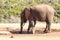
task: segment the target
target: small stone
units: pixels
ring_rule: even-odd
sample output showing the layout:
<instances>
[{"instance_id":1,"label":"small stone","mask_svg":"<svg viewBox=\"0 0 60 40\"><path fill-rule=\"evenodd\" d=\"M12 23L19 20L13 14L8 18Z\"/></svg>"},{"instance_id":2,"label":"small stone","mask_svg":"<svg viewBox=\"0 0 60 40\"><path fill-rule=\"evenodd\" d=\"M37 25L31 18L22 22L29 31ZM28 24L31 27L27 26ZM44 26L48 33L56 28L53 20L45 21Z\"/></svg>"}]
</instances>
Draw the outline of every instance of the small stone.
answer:
<instances>
[{"instance_id":1,"label":"small stone","mask_svg":"<svg viewBox=\"0 0 60 40\"><path fill-rule=\"evenodd\" d=\"M12 38L13 38L13 36L9 37Z\"/></svg>"}]
</instances>

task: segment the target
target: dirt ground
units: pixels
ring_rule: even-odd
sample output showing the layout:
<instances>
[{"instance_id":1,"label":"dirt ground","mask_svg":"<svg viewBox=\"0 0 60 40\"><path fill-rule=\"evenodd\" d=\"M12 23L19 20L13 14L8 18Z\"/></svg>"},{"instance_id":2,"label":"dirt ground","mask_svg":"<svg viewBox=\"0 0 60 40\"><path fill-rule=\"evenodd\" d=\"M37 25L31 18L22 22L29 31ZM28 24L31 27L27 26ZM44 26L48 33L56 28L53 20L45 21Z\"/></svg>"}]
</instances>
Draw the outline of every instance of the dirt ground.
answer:
<instances>
[{"instance_id":1,"label":"dirt ground","mask_svg":"<svg viewBox=\"0 0 60 40\"><path fill-rule=\"evenodd\" d=\"M27 34L25 29L22 34L19 34L19 31L14 30L13 32L13 30L9 31L0 31L0 40L60 40L60 31L58 30L52 29L52 32L50 33L43 33L44 28L40 28L37 30L36 28L35 34Z\"/></svg>"},{"instance_id":2,"label":"dirt ground","mask_svg":"<svg viewBox=\"0 0 60 40\"><path fill-rule=\"evenodd\" d=\"M46 28L36 27L36 29L35 34L27 34L26 30L27 32L27 29L24 29L22 34L19 34L19 28L17 27L0 27L0 40L60 40L60 30L55 28L56 29L51 29L51 33L43 33L43 30ZM13 29L14 29L14 30L13 31Z\"/></svg>"}]
</instances>

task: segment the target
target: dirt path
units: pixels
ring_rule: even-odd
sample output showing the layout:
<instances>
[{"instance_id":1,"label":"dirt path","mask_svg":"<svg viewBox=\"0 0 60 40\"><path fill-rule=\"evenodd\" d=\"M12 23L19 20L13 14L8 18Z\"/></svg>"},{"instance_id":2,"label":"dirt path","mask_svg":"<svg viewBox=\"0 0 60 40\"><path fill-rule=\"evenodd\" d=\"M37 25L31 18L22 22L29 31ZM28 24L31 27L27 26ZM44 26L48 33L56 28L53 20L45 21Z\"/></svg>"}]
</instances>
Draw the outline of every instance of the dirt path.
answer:
<instances>
[{"instance_id":1,"label":"dirt path","mask_svg":"<svg viewBox=\"0 0 60 40\"><path fill-rule=\"evenodd\" d=\"M44 33L42 32L44 28L42 29L41 27L40 29L38 28L40 30L36 30L36 33L34 34L27 34L25 29L23 32L23 34L19 34L19 32L15 30L16 31L0 31L0 40L60 40L60 31L56 30L53 30L53 28L51 33ZM1 34L1 32L2 32L2 33Z\"/></svg>"},{"instance_id":2,"label":"dirt path","mask_svg":"<svg viewBox=\"0 0 60 40\"><path fill-rule=\"evenodd\" d=\"M23 33L22 34L19 34L19 27L18 27L19 25L18 26L16 25L15 27L13 27L10 24L6 27L2 24L3 26L0 25L1 27L0 27L0 40L60 40L60 25L57 26L57 24L56 25L52 25L52 26L57 26L57 27L54 27L52 28L52 32L51 33L43 33L43 30L45 29L45 27L36 27L36 31L35 31L36 33L35 34L28 34L26 33L27 28L23 30ZM40 25L42 25L42 24L38 24L38 26ZM43 25L45 25L44 23ZM8 27L10 25L10 27ZM26 25L25 26L26 27ZM14 26L14 25L13 25ZM4 27L3 26L4 26ZM17 27L16 26L17 26Z\"/></svg>"},{"instance_id":3,"label":"dirt path","mask_svg":"<svg viewBox=\"0 0 60 40\"><path fill-rule=\"evenodd\" d=\"M60 40L60 32L53 32L53 33L41 34L16 34L4 35L0 35L0 40Z\"/></svg>"}]
</instances>

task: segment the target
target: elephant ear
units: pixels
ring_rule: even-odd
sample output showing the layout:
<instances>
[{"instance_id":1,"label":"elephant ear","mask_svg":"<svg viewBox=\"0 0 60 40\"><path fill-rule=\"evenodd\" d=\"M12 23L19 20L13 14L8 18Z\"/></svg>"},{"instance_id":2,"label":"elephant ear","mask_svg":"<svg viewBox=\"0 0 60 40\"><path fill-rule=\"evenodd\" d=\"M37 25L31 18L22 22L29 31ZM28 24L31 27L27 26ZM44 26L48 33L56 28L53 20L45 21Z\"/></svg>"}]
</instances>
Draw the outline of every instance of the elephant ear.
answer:
<instances>
[{"instance_id":1,"label":"elephant ear","mask_svg":"<svg viewBox=\"0 0 60 40\"><path fill-rule=\"evenodd\" d=\"M25 16L27 20L30 14L30 8L25 8Z\"/></svg>"},{"instance_id":2,"label":"elephant ear","mask_svg":"<svg viewBox=\"0 0 60 40\"><path fill-rule=\"evenodd\" d=\"M25 24L27 20L25 16L25 8L21 13L21 21L22 19Z\"/></svg>"}]
</instances>

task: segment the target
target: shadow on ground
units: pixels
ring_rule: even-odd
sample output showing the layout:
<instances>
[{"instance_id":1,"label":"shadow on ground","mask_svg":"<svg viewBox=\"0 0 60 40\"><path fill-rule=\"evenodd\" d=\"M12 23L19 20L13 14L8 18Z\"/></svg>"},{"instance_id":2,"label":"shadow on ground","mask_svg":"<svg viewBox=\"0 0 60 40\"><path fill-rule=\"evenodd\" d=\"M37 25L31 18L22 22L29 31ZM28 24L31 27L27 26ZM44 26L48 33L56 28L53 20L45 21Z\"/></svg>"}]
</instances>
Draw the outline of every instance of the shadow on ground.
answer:
<instances>
[{"instance_id":1,"label":"shadow on ground","mask_svg":"<svg viewBox=\"0 0 60 40\"><path fill-rule=\"evenodd\" d=\"M19 31L9 31L13 34L33 34L31 32L27 33L27 31L23 31L22 33L19 33ZM37 30L36 29L35 34L44 34L44 32Z\"/></svg>"},{"instance_id":2,"label":"shadow on ground","mask_svg":"<svg viewBox=\"0 0 60 40\"><path fill-rule=\"evenodd\" d=\"M33 34L31 33L27 33L27 32L26 28L25 31L24 29L22 33L18 33L20 32L15 30L11 31L9 31L13 34ZM46 34L42 31L44 31L44 29L38 29L40 30L36 30L35 33L36 34ZM60 32L60 30L56 29L52 29L51 32Z\"/></svg>"}]
</instances>

